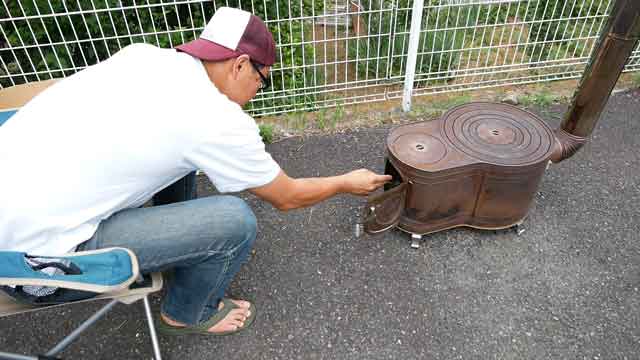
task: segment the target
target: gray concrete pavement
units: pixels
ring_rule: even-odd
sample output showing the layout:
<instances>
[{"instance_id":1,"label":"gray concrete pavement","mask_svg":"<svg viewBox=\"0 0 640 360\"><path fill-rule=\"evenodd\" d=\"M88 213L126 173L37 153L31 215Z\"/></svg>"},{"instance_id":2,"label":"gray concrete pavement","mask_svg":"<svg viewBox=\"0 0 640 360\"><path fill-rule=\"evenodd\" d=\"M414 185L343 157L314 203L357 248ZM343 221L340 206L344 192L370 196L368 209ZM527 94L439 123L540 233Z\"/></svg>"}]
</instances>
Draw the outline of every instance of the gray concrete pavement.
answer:
<instances>
[{"instance_id":1,"label":"gray concrete pavement","mask_svg":"<svg viewBox=\"0 0 640 360\"><path fill-rule=\"evenodd\" d=\"M640 348L640 92L629 92L612 97L590 143L572 158L548 169L522 235L511 230L495 231L456 229L430 235L419 250L410 249L408 236L395 230L379 236L354 237L353 225L364 199L342 195L308 209L282 213L244 193L259 219L260 233L253 256L231 286L231 294L256 302L259 316L252 329L230 337L160 337L165 359L639 359ZM335 135L294 138L269 146L271 153L291 176L330 176L363 166L382 172L385 138L389 128L372 128ZM129 307L121 305L63 354L70 359L150 359L152 354L141 303ZM0 349L28 352L46 348L99 305L74 306L0 319ZM555 128L565 107L558 105L543 114ZM213 192L208 182L201 181L200 194ZM160 296L153 296L153 308L158 311Z\"/></svg>"}]
</instances>

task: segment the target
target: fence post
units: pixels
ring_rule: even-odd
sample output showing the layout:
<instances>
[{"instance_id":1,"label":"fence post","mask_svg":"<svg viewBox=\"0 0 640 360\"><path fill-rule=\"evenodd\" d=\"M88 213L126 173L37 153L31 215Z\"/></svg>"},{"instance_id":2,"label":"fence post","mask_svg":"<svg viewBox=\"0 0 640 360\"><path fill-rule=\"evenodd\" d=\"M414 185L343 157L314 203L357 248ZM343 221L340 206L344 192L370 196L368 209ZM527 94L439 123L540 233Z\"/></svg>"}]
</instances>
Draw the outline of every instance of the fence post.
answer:
<instances>
[{"instance_id":1,"label":"fence post","mask_svg":"<svg viewBox=\"0 0 640 360\"><path fill-rule=\"evenodd\" d=\"M423 9L424 0L414 0L413 4L408 51L407 58L407 63L405 71L405 77L402 103L403 111L408 112L411 110L411 99L414 83L418 47L419 43Z\"/></svg>"}]
</instances>

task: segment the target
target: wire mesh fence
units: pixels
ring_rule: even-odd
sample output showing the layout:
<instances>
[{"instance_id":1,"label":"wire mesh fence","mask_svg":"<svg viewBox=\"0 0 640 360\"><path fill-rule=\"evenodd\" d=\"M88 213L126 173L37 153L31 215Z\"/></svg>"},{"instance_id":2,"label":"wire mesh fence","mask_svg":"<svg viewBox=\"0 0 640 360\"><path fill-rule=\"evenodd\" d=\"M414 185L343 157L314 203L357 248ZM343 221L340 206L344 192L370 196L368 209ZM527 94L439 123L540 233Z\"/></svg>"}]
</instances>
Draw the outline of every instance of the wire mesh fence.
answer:
<instances>
[{"instance_id":1,"label":"wire mesh fence","mask_svg":"<svg viewBox=\"0 0 640 360\"><path fill-rule=\"evenodd\" d=\"M339 105L369 102L401 97L403 83L406 75L407 53L413 2L407 0L85 0L2 0L0 11L0 88L24 83L68 76L88 66L100 62L131 43L144 42L168 48L196 38L219 6L229 6L241 8L259 15L271 30L277 45L277 62L270 74L273 86L268 91L262 92L251 102L249 111L258 116L293 111L310 110ZM574 78L580 76L612 5L612 0L425 0L419 40L413 95L417 95ZM640 70L640 53L635 51L627 66L626 71Z\"/></svg>"},{"instance_id":2,"label":"wire mesh fence","mask_svg":"<svg viewBox=\"0 0 640 360\"><path fill-rule=\"evenodd\" d=\"M446 5L430 3L424 10L427 26L422 29L425 40L419 54L418 63L428 66L417 74L415 94L419 94L556 80L580 77L601 30L607 19L613 1L591 0L569 1L558 0L538 1L521 1L511 0L477 1L449 0ZM637 48L626 69L630 71L639 68Z\"/></svg>"}]
</instances>

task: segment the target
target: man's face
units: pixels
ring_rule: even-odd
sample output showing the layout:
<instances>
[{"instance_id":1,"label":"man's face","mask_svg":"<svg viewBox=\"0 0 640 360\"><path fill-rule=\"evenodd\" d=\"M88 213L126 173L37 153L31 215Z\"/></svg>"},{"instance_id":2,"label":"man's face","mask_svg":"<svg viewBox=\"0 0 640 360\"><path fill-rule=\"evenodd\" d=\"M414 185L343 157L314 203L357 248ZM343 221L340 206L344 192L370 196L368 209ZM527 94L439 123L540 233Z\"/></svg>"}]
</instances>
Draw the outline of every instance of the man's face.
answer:
<instances>
[{"instance_id":1,"label":"man's face","mask_svg":"<svg viewBox=\"0 0 640 360\"><path fill-rule=\"evenodd\" d=\"M257 93L264 85L263 77L268 80L270 66L265 66L261 68L255 64L252 64L250 58L244 55L237 58L234 62L232 72L233 79L230 88L230 94L227 95L235 102L242 106L246 105Z\"/></svg>"}]
</instances>

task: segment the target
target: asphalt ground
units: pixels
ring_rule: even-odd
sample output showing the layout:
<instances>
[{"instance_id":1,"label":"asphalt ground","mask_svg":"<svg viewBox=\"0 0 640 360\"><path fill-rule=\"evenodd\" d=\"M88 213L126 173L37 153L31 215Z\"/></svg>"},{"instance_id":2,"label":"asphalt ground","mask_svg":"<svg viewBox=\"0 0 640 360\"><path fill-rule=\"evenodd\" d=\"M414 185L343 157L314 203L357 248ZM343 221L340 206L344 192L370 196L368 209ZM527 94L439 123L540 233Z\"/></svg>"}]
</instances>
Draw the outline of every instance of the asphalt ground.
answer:
<instances>
[{"instance_id":1,"label":"asphalt ground","mask_svg":"<svg viewBox=\"0 0 640 360\"><path fill-rule=\"evenodd\" d=\"M230 295L255 301L258 311L255 325L240 334L224 337L191 336L175 337L159 336L164 359L640 359L640 154L640 92L625 92L612 97L589 143L572 158L549 167L520 236L514 230L486 231L460 228L429 235L419 249L410 248L408 235L397 230L376 236L354 237L354 225L365 199L344 194L309 208L283 213L249 195L239 194L251 204L259 221L259 233L254 254L231 285ZM383 171L384 142L390 127L355 130L333 135L286 139L267 148L288 174L295 177L328 176L363 167ZM153 355L141 303L128 306L120 305L62 354L67 359L150 359ZM95 302L83 305L73 305L0 319L0 351L12 350L23 354L44 351L101 305ZM539 112L555 129L567 105L557 105ZM200 178L200 197L215 193L206 178ZM161 295L152 296L152 307L157 315Z\"/></svg>"}]
</instances>

